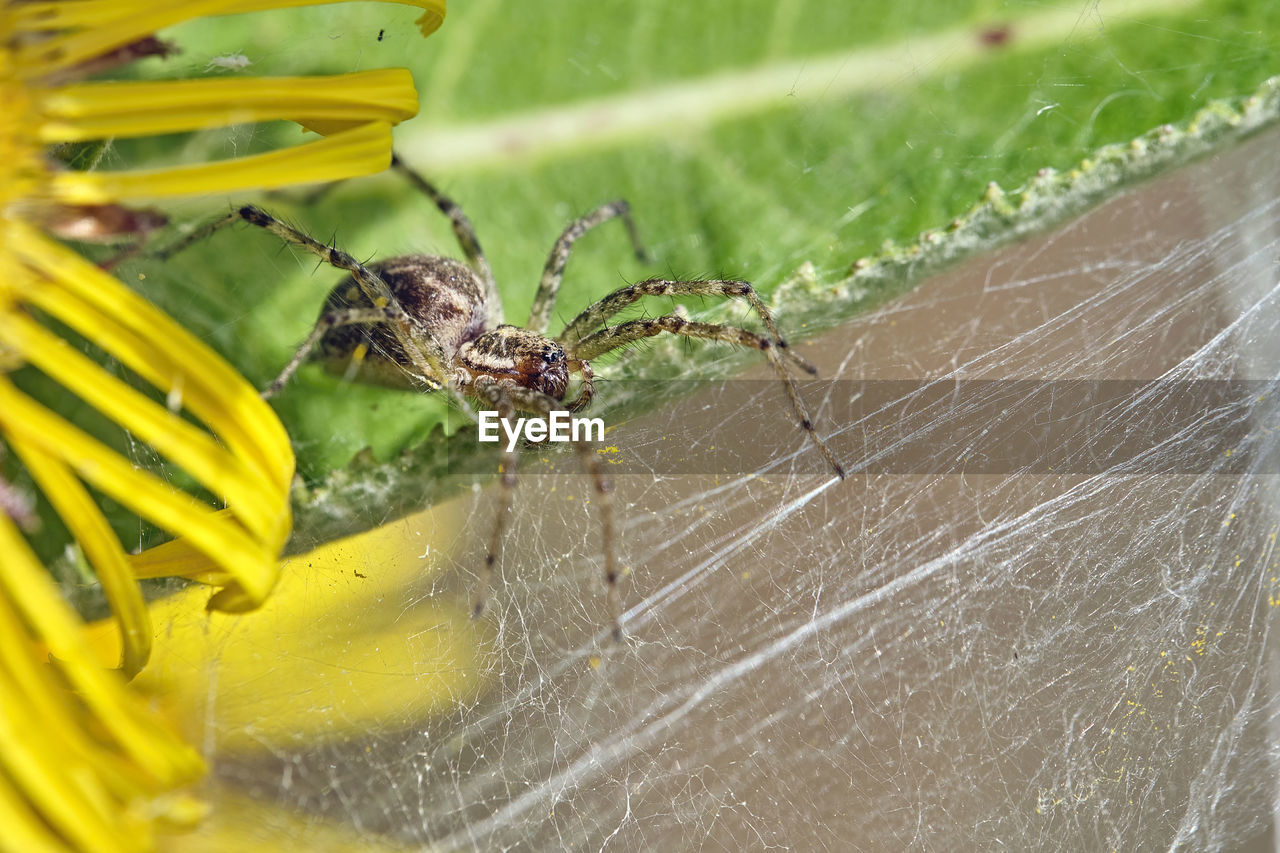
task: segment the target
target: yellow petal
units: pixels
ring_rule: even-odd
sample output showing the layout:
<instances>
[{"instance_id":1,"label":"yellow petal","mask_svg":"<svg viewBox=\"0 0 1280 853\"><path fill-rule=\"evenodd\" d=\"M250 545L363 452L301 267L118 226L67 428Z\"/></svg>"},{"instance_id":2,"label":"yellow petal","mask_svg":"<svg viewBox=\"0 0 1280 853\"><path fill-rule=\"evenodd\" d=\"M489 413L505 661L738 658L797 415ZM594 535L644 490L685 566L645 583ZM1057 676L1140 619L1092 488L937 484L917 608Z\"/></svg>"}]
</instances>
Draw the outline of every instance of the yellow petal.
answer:
<instances>
[{"instance_id":1,"label":"yellow petal","mask_svg":"<svg viewBox=\"0 0 1280 853\"><path fill-rule=\"evenodd\" d=\"M9 286L18 288L8 296L35 305L81 334L164 393L179 391L183 407L207 424L233 454L258 470L261 484L281 503L285 502L295 466L291 443L277 417L252 386L216 353L143 298L65 247L55 244L27 226L12 224L1 233L16 258L41 275L28 281L15 281L12 277L0 279L0 295ZM287 514L276 522L281 544L288 525Z\"/></svg>"},{"instance_id":2,"label":"yellow petal","mask_svg":"<svg viewBox=\"0 0 1280 853\"><path fill-rule=\"evenodd\" d=\"M69 778L63 771L69 758L58 742L47 738L41 723L22 711L20 696L0 692L0 747L4 751L0 763L8 777L33 801L33 805L58 833L65 836L81 849L92 849L103 844L105 840L118 837L112 822L103 815L96 792L88 788L92 781Z\"/></svg>"},{"instance_id":3,"label":"yellow petal","mask_svg":"<svg viewBox=\"0 0 1280 853\"><path fill-rule=\"evenodd\" d=\"M0 319L0 338L23 354L26 361L52 378L128 431L183 468L204 486L238 509L246 527L259 536L267 537L274 526L270 521L279 511L280 494L256 471L246 466L209 434L168 409L152 401L75 350L64 340L55 336L26 315L14 313Z\"/></svg>"},{"instance_id":4,"label":"yellow petal","mask_svg":"<svg viewBox=\"0 0 1280 853\"><path fill-rule=\"evenodd\" d=\"M279 549L273 543L259 541L233 520L220 516L200 501L175 489L157 476L137 469L127 460L18 391L6 380L0 377L0 429L17 441L26 441L65 461L78 475L131 510L164 529L189 539L192 545L211 557L234 576L237 587L259 604L270 591L276 580L275 556Z\"/></svg>"},{"instance_id":5,"label":"yellow petal","mask_svg":"<svg viewBox=\"0 0 1280 853\"><path fill-rule=\"evenodd\" d=\"M111 172L65 172L53 175L49 183L50 201L69 205L100 204L122 201L215 193L231 193L255 189L269 189L300 183L333 181L383 170L389 166L391 154L390 125L385 122L370 122L311 143L252 156L209 163L163 169Z\"/></svg>"},{"instance_id":6,"label":"yellow petal","mask_svg":"<svg viewBox=\"0 0 1280 853\"><path fill-rule=\"evenodd\" d=\"M173 717L215 729L191 731L190 737L216 740L220 752L260 753L273 747L359 738L381 729L396 728L457 705L486 686L480 641L486 626L471 620L466 605L420 598L447 561L438 546L463 521L460 503L432 509L375 530L331 543L284 561L279 584L262 608L251 615L202 614L194 589L153 603L151 616L164 639L134 685L163 704ZM95 643L109 650L118 641L109 623L91 626ZM216 704L210 706L209 684L218 684Z\"/></svg>"},{"instance_id":7,"label":"yellow petal","mask_svg":"<svg viewBox=\"0 0 1280 853\"><path fill-rule=\"evenodd\" d=\"M127 557L133 576L139 579L152 579L166 577L180 577L215 586L225 586L232 577L212 559L194 548L191 543L183 539L175 539Z\"/></svg>"},{"instance_id":8,"label":"yellow petal","mask_svg":"<svg viewBox=\"0 0 1280 853\"><path fill-rule=\"evenodd\" d=\"M32 39L13 49L16 73L23 79L41 78L104 54L177 23L206 16L224 13L237 4L231 0L186 0L180 3L104 2L100 0L68 3L5 4L12 7L14 23L20 31L52 33L50 37ZM74 7L83 6L81 22L69 24L58 21L75 15ZM107 10L106 6L114 6L114 12Z\"/></svg>"},{"instance_id":9,"label":"yellow petal","mask_svg":"<svg viewBox=\"0 0 1280 853\"><path fill-rule=\"evenodd\" d=\"M79 0L70 3L63 0L46 1L17 4L14 17L21 26L28 30L61 30L102 26L124 17L142 17L154 4L128 0ZM204 16L329 4L341 0L222 0L199 12L190 11L197 4L187 3L188 13L179 19L186 20ZM424 9L424 14L417 22L424 36L432 34L442 24L446 14L446 0L380 0ZM142 35L153 33L163 25L153 23L160 18L150 17L150 29L141 30Z\"/></svg>"},{"instance_id":10,"label":"yellow petal","mask_svg":"<svg viewBox=\"0 0 1280 853\"><path fill-rule=\"evenodd\" d=\"M48 91L41 99L41 111L45 120L39 129L42 142L56 142L169 133L255 121L286 120L301 123L313 130L337 131L375 120L396 124L417 113L417 96L410 73L405 69L389 69L330 76L187 80L150 82L105 82L70 85Z\"/></svg>"},{"instance_id":11,"label":"yellow petal","mask_svg":"<svg viewBox=\"0 0 1280 853\"><path fill-rule=\"evenodd\" d=\"M446 0L385 0L390 2L424 9L423 15L416 21L423 36L429 36L442 25L446 15ZM291 8L332 3L340 0L240 0L235 4L237 12L241 12L272 8Z\"/></svg>"},{"instance_id":12,"label":"yellow petal","mask_svg":"<svg viewBox=\"0 0 1280 853\"><path fill-rule=\"evenodd\" d=\"M142 595L119 541L96 503L78 479L55 457L27 443L13 442L12 447L84 552L95 571L119 629L123 647L119 664L127 678L132 678L144 666L150 656L152 635L150 618Z\"/></svg>"},{"instance_id":13,"label":"yellow petal","mask_svg":"<svg viewBox=\"0 0 1280 853\"><path fill-rule=\"evenodd\" d=\"M151 799L173 787L193 780L204 769L197 755L179 741L165 722L121 681L116 673L104 670L93 659L82 627L9 520L0 515L0 551L6 558L0 569L0 813L5 847L24 850L63 849L68 842L80 849L140 849L149 845L151 815L180 817L183 798ZM55 653L49 665L32 653L42 640Z\"/></svg>"},{"instance_id":14,"label":"yellow petal","mask_svg":"<svg viewBox=\"0 0 1280 853\"><path fill-rule=\"evenodd\" d=\"M228 850L253 851L305 850L311 853L387 853L423 849L421 845L408 845L393 838L379 836L367 827L358 828L337 818L293 811L266 800L250 796L227 787L217 786L206 792L215 808L212 814L194 833L177 836L160 836L158 849L175 853L223 853Z\"/></svg>"},{"instance_id":15,"label":"yellow petal","mask_svg":"<svg viewBox=\"0 0 1280 853\"><path fill-rule=\"evenodd\" d=\"M66 850L64 840L56 837L47 823L32 811L28 790L17 789L8 779L0 778L0 824L5 827L7 841L15 850L30 851L34 853L62 853ZM0 742L0 749L5 745Z\"/></svg>"},{"instance_id":16,"label":"yellow petal","mask_svg":"<svg viewBox=\"0 0 1280 853\"><path fill-rule=\"evenodd\" d=\"M29 625L33 639L46 645L56 660L56 664L88 711L101 723L103 736L118 745L127 758L165 787L180 784L197 776L204 767L195 752L173 736L157 716L132 694L118 674L100 667L81 624L12 523L0 513L0 552L6 556L0 576L0 598L4 599L3 610L12 612L0 612L0 622Z\"/></svg>"},{"instance_id":17,"label":"yellow petal","mask_svg":"<svg viewBox=\"0 0 1280 853\"><path fill-rule=\"evenodd\" d=\"M171 487L153 475L138 470L109 449L5 384L0 384L0 429L15 442L60 459L85 479L166 530L189 540L189 547L205 555L219 570L226 587L209 604L242 611L259 605L276 582L277 557L291 527L288 492L293 472L293 454L279 421L254 390L221 359L132 292L73 253L20 224L8 223L4 231L28 275L0 279L0 341L151 445L227 501L230 512L220 512ZM112 377L11 305L15 299L33 305L84 335L164 393L179 389L183 406L206 423L222 443Z\"/></svg>"}]
</instances>

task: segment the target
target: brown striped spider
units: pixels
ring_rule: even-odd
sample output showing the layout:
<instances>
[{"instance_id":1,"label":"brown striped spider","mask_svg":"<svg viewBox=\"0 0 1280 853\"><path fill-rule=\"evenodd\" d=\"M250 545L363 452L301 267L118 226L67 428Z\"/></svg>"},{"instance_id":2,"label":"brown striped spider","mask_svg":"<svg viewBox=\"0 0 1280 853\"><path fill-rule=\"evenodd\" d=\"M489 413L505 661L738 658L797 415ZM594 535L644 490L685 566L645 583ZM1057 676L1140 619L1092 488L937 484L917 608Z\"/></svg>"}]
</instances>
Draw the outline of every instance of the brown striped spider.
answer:
<instances>
[{"instance_id":1,"label":"brown striped spider","mask_svg":"<svg viewBox=\"0 0 1280 853\"><path fill-rule=\"evenodd\" d=\"M554 410L581 411L590 404L594 391L591 360L644 338L664 334L725 342L762 351L781 379L798 422L839 478L846 473L814 426L785 365L789 363L815 376L817 369L789 349L772 317L749 282L724 280L680 281L649 279L619 289L581 311L555 338L546 334L557 292L573 243L588 231L611 219L622 219L639 259L646 259L626 201L610 201L569 224L554 245L545 266L527 327L505 324L494 278L471 224L458 206L396 157L392 166L428 197L450 221L467 263L439 256L409 255L364 265L342 251L320 243L253 206L245 206L197 230L158 255L162 259L238 220L263 228L350 274L329 293L313 330L263 396L275 395L308 358L320 361L330 372L367 383L422 391L445 390L464 403L466 395L492 406L503 419L519 411L547 417ZM767 335L731 326L691 321L682 312L606 325L608 320L645 296L719 295L745 300L761 319ZM604 573L615 641L622 638L611 486L587 440L573 441L584 469L593 479L603 533ZM482 613L516 484L516 452L507 448L502 455L499 505L473 607L476 616ZM577 396L566 403L571 376L579 376Z\"/></svg>"}]
</instances>

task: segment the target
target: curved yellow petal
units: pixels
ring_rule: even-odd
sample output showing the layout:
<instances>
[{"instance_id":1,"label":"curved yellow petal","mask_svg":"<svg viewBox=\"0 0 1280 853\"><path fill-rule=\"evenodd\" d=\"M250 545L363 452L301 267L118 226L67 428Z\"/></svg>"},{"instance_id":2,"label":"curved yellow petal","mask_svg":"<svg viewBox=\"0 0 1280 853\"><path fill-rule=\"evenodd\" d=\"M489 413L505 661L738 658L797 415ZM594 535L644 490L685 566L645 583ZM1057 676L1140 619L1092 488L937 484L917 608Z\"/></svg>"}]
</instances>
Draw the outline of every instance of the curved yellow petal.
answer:
<instances>
[{"instance_id":1,"label":"curved yellow petal","mask_svg":"<svg viewBox=\"0 0 1280 853\"><path fill-rule=\"evenodd\" d=\"M441 26L446 16L446 0L383 0L383 2L391 2L423 9L423 14L416 22L423 36L429 36ZM294 8L306 6L331 4L342 0L238 0L235 11L240 12L271 8Z\"/></svg>"},{"instance_id":2,"label":"curved yellow petal","mask_svg":"<svg viewBox=\"0 0 1280 853\"><path fill-rule=\"evenodd\" d=\"M0 553L5 554L5 571L0 572L0 621L9 632L19 624L28 625L34 640L44 644L54 657L57 666L84 706L102 725L102 734L144 773L168 787L193 779L204 767L197 754L170 733L157 716L129 691L117 672L103 669L94 653L83 627L12 523L0 513ZM29 641L18 648L30 649Z\"/></svg>"},{"instance_id":3,"label":"curved yellow petal","mask_svg":"<svg viewBox=\"0 0 1280 853\"><path fill-rule=\"evenodd\" d=\"M206 432L185 420L178 414L152 401L78 352L66 341L52 334L27 315L16 313L0 318L0 337L23 353L24 359L140 439L183 468L203 485L237 508L246 527L259 536L268 536L273 526L269 520L279 513L280 496L257 472L249 468Z\"/></svg>"},{"instance_id":4,"label":"curved yellow petal","mask_svg":"<svg viewBox=\"0 0 1280 853\"><path fill-rule=\"evenodd\" d=\"M82 849L91 849L118 834L109 818L102 813L101 798L77 784L78 780L67 778L64 770L68 757L58 742L45 736L48 730L21 707L20 696L6 692L0 693L0 744L4 754L0 761L7 775L31 797L37 810L55 829Z\"/></svg>"},{"instance_id":5,"label":"curved yellow petal","mask_svg":"<svg viewBox=\"0 0 1280 853\"><path fill-rule=\"evenodd\" d=\"M53 175L48 183L50 201L69 205L104 204L121 200L133 200L275 188L301 183L334 181L383 170L389 166L391 155L390 125L385 122L369 122L310 143L257 155L204 164L138 171L65 172Z\"/></svg>"},{"instance_id":6,"label":"curved yellow petal","mask_svg":"<svg viewBox=\"0 0 1280 853\"><path fill-rule=\"evenodd\" d=\"M302 850L312 853L403 853L410 850L430 853L430 848L407 844L394 838L381 836L366 827L357 828L336 818L290 810L272 802L251 796L227 786L216 786L207 792L215 808L211 816L193 833L179 836L159 835L158 850L174 853L224 853L229 850L250 851Z\"/></svg>"},{"instance_id":7,"label":"curved yellow petal","mask_svg":"<svg viewBox=\"0 0 1280 853\"><path fill-rule=\"evenodd\" d=\"M293 472L293 453L281 425L253 388L223 361L145 301L67 249L52 244L26 226L10 223L5 230L14 242L15 256L32 273L0 282L0 341L158 450L227 501L229 512L220 512L131 465L108 448L58 418L5 383L0 383L0 432L62 460L85 479L165 529L181 537L218 567L225 587L210 605L242 611L259 605L274 585L278 568L275 559L289 534L290 520L288 493ZM183 406L206 423L221 442L101 370L11 304L19 300L37 307L89 338L168 396L178 389Z\"/></svg>"},{"instance_id":8,"label":"curved yellow petal","mask_svg":"<svg viewBox=\"0 0 1280 853\"><path fill-rule=\"evenodd\" d=\"M151 623L145 601L118 539L96 503L82 484L56 457L25 442L13 442L12 447L58 514L64 521L95 571L119 629L122 645L120 666L127 679L136 675L149 659L152 642Z\"/></svg>"},{"instance_id":9,"label":"curved yellow petal","mask_svg":"<svg viewBox=\"0 0 1280 853\"><path fill-rule=\"evenodd\" d=\"M235 585L256 603L264 600L276 581L275 557L279 549L250 535L240 524L223 517L195 498L177 490L157 476L137 469L126 459L18 391L6 380L0 377L0 429L18 441L26 441L64 460L78 475L125 506L164 529L188 538L194 546L215 560L235 577Z\"/></svg>"},{"instance_id":10,"label":"curved yellow petal","mask_svg":"<svg viewBox=\"0 0 1280 853\"><path fill-rule=\"evenodd\" d=\"M179 393L183 407L207 424L231 452L258 471L261 485L284 505L295 467L291 443L277 417L252 386L211 349L133 291L66 248L51 242L29 226L12 224L3 233L14 256L39 275L22 282L9 298L32 304L86 337L165 394ZM288 512L274 521L272 539L287 536ZM0 294L16 283L10 278L0 280Z\"/></svg>"},{"instance_id":11,"label":"curved yellow petal","mask_svg":"<svg viewBox=\"0 0 1280 853\"><path fill-rule=\"evenodd\" d=\"M416 21L423 36L428 36L441 26L446 16L446 0L383 0L387 2L391 2L423 9L423 15ZM293 8L316 5L324 5L342 0L237 0L236 11L242 12L270 8Z\"/></svg>"},{"instance_id":12,"label":"curved yellow petal","mask_svg":"<svg viewBox=\"0 0 1280 853\"><path fill-rule=\"evenodd\" d=\"M214 586L225 586L232 577L212 559L194 548L191 543L183 539L175 539L147 549L139 553L126 556L134 577L141 579L151 579L167 577L180 577ZM230 514L227 510L221 512Z\"/></svg>"},{"instance_id":13,"label":"curved yellow petal","mask_svg":"<svg viewBox=\"0 0 1280 853\"><path fill-rule=\"evenodd\" d=\"M17 4L15 14L16 21L30 30L58 30L102 26L127 16L136 17L149 10L152 4L117 0L78 0L72 3L61 0ZM182 19L213 15L330 4L342 0L222 0L199 12L193 12ZM421 8L425 12L418 22L423 35L429 35L441 26L446 15L446 0L378 0ZM152 17L150 29L143 31L144 35L168 24L156 25Z\"/></svg>"},{"instance_id":14,"label":"curved yellow petal","mask_svg":"<svg viewBox=\"0 0 1280 853\"><path fill-rule=\"evenodd\" d=\"M31 851L31 853L63 853L66 843L55 835L47 823L32 811L29 791L15 787L9 780L0 778L0 824L6 827L7 840L15 850Z\"/></svg>"},{"instance_id":15,"label":"curved yellow petal","mask_svg":"<svg viewBox=\"0 0 1280 853\"><path fill-rule=\"evenodd\" d=\"M215 727L189 735L215 741L219 752L257 753L279 746L359 738L381 729L401 727L463 701L485 688L484 624L471 620L467 607L451 601L415 600L412 591L427 588L447 561L439 553L447 532L456 529L465 510L457 503L441 506L282 561L280 583L259 611L247 616L200 612L195 589L152 603L152 618L165 639L134 684L166 707L174 718ZM90 626L102 654L114 654L115 634L108 622ZM209 683L218 684L216 707L209 707Z\"/></svg>"},{"instance_id":16,"label":"curved yellow petal","mask_svg":"<svg viewBox=\"0 0 1280 853\"><path fill-rule=\"evenodd\" d=\"M152 816L179 820L190 811L187 798L160 797L166 790L191 781L204 769L198 757L141 698L129 690L116 673L100 668L78 621L8 519L0 515L0 553L5 554L5 571L0 574L0 814L4 843L23 850L64 849L68 840L84 849L138 849L148 845ZM55 652L50 666L31 653L41 641Z\"/></svg>"},{"instance_id":17,"label":"curved yellow petal","mask_svg":"<svg viewBox=\"0 0 1280 853\"><path fill-rule=\"evenodd\" d=\"M111 3L115 8L114 14L108 14L103 0L89 0L89 7L81 11L82 15L99 14L95 20L71 24L58 22L74 15L79 2L65 3L11 4L14 22L20 31L48 33L48 37L31 39L13 49L16 73L23 79L41 78L104 54L177 23L211 15L223 14L236 4L231 0L189 0L179 3Z\"/></svg>"},{"instance_id":18,"label":"curved yellow petal","mask_svg":"<svg viewBox=\"0 0 1280 853\"><path fill-rule=\"evenodd\" d=\"M41 140L47 143L168 133L254 121L288 120L303 124L310 129L334 132L372 121L396 124L415 115L419 106L412 78L407 69L388 69L320 77L291 77L82 83L49 90L41 100L41 111L45 119L39 130Z\"/></svg>"},{"instance_id":19,"label":"curved yellow petal","mask_svg":"<svg viewBox=\"0 0 1280 853\"><path fill-rule=\"evenodd\" d=\"M278 556L290 530L289 490L295 464L288 438L274 415L242 377L145 300L26 223L43 217L50 205L116 205L137 199L272 188L294 183L335 180L380 170L390 164L390 126L416 113L416 96L409 73L399 69L308 79L188 81L51 86L146 52L156 30L202 16L317 4L317 0L199 0L171 4L121 0L0 2L0 97L8 117L0 133L0 399L0 435L11 446L92 562L116 617L114 643L127 674L146 662L154 634L135 579L165 569L223 587L209 604L236 610L259 606L278 580ZM150 849L156 821L190 825L203 810L191 797L173 790L204 772L199 758L98 656L110 643L93 643L9 518L0 513L0 846L27 849ZM210 164L125 172L53 173L40 148L43 143L166 133L237 122L289 120L330 137L286 150ZM217 509L143 470L17 390L3 374L21 363L40 370L188 473L228 506ZM86 488L87 483L180 538L145 555L128 557ZM457 661L464 682L470 672L467 622L426 609L424 635L440 640L417 651ZM64 325L101 348L168 399L168 407L100 368L59 336ZM438 27L445 13L444 0L391 0L424 9L420 24L425 34ZM428 696L455 695L463 688L441 675L438 684L424 679ZM390 646L398 631L384 627L382 644ZM204 593L191 591L187 606L198 606ZM407 658L395 662L400 673L414 662ZM209 430L178 414L179 407Z\"/></svg>"}]
</instances>

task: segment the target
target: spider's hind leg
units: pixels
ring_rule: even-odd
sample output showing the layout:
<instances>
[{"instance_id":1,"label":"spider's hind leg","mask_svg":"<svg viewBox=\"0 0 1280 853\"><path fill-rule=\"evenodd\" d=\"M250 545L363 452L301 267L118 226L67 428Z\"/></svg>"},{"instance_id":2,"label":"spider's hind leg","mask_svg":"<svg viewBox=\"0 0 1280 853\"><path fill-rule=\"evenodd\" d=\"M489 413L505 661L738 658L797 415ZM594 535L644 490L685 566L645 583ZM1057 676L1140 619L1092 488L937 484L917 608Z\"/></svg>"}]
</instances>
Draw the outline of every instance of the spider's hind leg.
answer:
<instances>
[{"instance_id":1,"label":"spider's hind leg","mask_svg":"<svg viewBox=\"0 0 1280 853\"><path fill-rule=\"evenodd\" d=\"M434 203L440 212L449 219L456 238L473 271L477 274L485 288L490 326L502 323L501 305L492 271L471 222L459 205L393 153L391 166Z\"/></svg>"},{"instance_id":2,"label":"spider's hind leg","mask_svg":"<svg viewBox=\"0 0 1280 853\"><path fill-rule=\"evenodd\" d=\"M412 322L386 283L376 274L347 253L320 242L255 206L245 205L218 219L205 224L155 255L160 261L169 258L198 241L208 237L230 224L241 221L269 231L285 242L299 247L317 256L330 265L350 274L370 306L350 315L342 312L322 316L290 364L263 395L268 397L279 390L328 330L336 326L359 323L383 323L393 333L412 366L421 377L445 377L445 355L437 344L424 336L411 334Z\"/></svg>"},{"instance_id":3,"label":"spider's hind leg","mask_svg":"<svg viewBox=\"0 0 1280 853\"><path fill-rule=\"evenodd\" d=\"M327 332L335 328L348 325L363 324L392 323L400 319L400 314L389 307L380 308L352 308L329 311L321 315L307 339L299 346L290 362L261 394L264 399L268 399L279 392L308 357Z\"/></svg>"}]
</instances>

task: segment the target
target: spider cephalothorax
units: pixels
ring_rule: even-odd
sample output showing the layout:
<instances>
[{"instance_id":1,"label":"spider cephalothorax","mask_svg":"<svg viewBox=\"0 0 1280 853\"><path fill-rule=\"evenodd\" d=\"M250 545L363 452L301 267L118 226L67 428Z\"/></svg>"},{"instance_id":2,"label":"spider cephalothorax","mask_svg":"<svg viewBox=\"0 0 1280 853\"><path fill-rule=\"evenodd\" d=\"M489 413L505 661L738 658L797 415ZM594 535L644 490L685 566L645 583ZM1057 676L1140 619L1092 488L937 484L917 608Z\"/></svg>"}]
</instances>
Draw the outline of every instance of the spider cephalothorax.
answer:
<instances>
[{"instance_id":1,"label":"spider cephalothorax","mask_svg":"<svg viewBox=\"0 0 1280 853\"><path fill-rule=\"evenodd\" d=\"M464 372L466 384L474 384L481 376L496 380L509 379L521 386L546 395L563 402L568 386L570 362L565 351L557 342L538 333L514 326L504 324L464 343L458 350L455 361L460 370Z\"/></svg>"},{"instance_id":2,"label":"spider cephalothorax","mask_svg":"<svg viewBox=\"0 0 1280 853\"><path fill-rule=\"evenodd\" d=\"M840 478L845 471L817 433L786 369L787 361L811 374L817 371L788 348L771 316L749 283L740 280L682 281L651 279L621 288L583 310L554 338L545 334L572 244L588 230L617 217L626 225L638 258L645 259L625 200L607 203L569 225L556 242L544 268L527 328L505 324L492 273L469 221L458 206L396 158L392 165L428 196L449 219L468 263L435 256L417 255L399 257L365 266L340 250L321 244L256 207L246 206L188 236L160 256L165 257L231 222L242 221L264 228L351 274L330 292L311 334L263 396L275 394L308 357L321 361L327 369L357 381L428 391L446 388L453 394L475 397L493 407L503 419L522 411L544 416L559 410L579 411L590 403L593 392L591 360L641 339L664 333L755 348L764 353L780 378L800 425ZM692 321L682 312L606 325L610 319L645 296L720 296L744 299L761 319L766 335L731 326ZM580 459L594 482L603 531L605 576L616 639L621 633L610 485L587 440L574 440ZM516 455L510 447L503 453L501 501L474 610L478 616L498 552L515 479ZM565 403L573 375L580 377L578 397Z\"/></svg>"}]
</instances>

